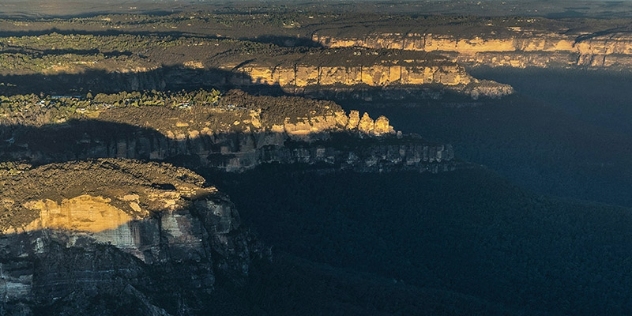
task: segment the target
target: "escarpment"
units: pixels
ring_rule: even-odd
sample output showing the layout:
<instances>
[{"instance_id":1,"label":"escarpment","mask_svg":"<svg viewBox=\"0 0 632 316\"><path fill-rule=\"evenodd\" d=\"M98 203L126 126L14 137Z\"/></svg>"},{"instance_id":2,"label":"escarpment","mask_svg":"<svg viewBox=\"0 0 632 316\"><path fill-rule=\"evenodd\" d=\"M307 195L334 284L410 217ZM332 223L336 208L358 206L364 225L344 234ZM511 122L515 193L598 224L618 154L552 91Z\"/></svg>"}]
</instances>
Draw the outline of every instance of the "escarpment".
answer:
<instances>
[{"instance_id":1,"label":"escarpment","mask_svg":"<svg viewBox=\"0 0 632 316\"><path fill-rule=\"evenodd\" d=\"M441 86L446 90L473 96L501 97L512 93L513 89L508 85L490 82L494 89L480 89L484 82L474 78L467 73L463 67L455 64L433 65L420 61L408 60L400 63L359 66L324 66L298 65L278 66L273 68L263 65L250 64L240 67L238 71L246 75L251 84L277 85L287 92L312 94L320 90L337 91L352 91L356 93L365 89L380 88L409 88L432 85ZM242 81L237 81L243 85L249 84Z\"/></svg>"},{"instance_id":2,"label":"escarpment","mask_svg":"<svg viewBox=\"0 0 632 316\"><path fill-rule=\"evenodd\" d=\"M60 124L37 126L5 126L3 134L12 136L10 141L2 143L3 159L11 161L24 160L37 164L94 158L123 158L164 161L176 161L189 167L206 167L229 171L244 171L265 163L322 165L328 168L376 172L387 170L411 170L435 172L454 169L453 150L450 145L436 144L414 136L396 133L386 117L371 118L369 114L352 111L348 114L333 102L317 101L295 97L276 98L270 97L256 97L237 91L224 96L218 104L213 106L182 106L172 109L162 106L142 107L94 108L85 110L73 120Z\"/></svg>"},{"instance_id":3,"label":"escarpment","mask_svg":"<svg viewBox=\"0 0 632 316\"><path fill-rule=\"evenodd\" d=\"M226 276L236 281L247 276L251 259L262 254L261 249L247 230L241 226L239 215L229 200L214 187L205 186L204 178L188 170L169 165L114 159L45 165L34 169L24 168L13 174L0 170L0 186L2 190L0 209L2 288L0 302L3 311L23 310L26 315L41 307L57 308L68 313L91 304L99 297L110 297L114 300L104 309L114 311L128 304L139 306L143 314L177 314L177 310L205 308L204 298L214 292L217 277Z\"/></svg>"},{"instance_id":4,"label":"escarpment","mask_svg":"<svg viewBox=\"0 0 632 316\"><path fill-rule=\"evenodd\" d=\"M480 80L473 77L461 66L453 62L444 61L440 62L418 59L405 60L377 60L359 64L343 62L331 65L295 60L267 61L254 61L233 67L230 63L222 68L193 68L178 66L126 72L118 70L111 72L92 70L76 74L58 73L44 75L7 76L2 79L9 84L0 87L0 92L8 94L27 94L44 89L49 94L71 95L77 91L96 91L110 93L125 91L176 91L184 89L239 88L255 91L267 91L273 94L314 95L323 92L346 92L396 90L443 90L465 95L477 94L494 98L498 98L513 93L511 86L487 80ZM479 88L485 85L494 89L484 91ZM371 53L360 49L361 54Z\"/></svg>"},{"instance_id":5,"label":"escarpment","mask_svg":"<svg viewBox=\"0 0 632 316\"><path fill-rule=\"evenodd\" d=\"M248 276L254 259L269 258L269 253L240 221L239 215L228 198L192 171L166 163L238 173L268 163L295 165L326 173L347 170L362 172L410 171L435 173L453 170L462 165L455 160L452 145L429 142L418 136L396 132L386 117L372 118L368 113L346 112L336 103L295 97L255 97L240 91L233 91L219 98L210 93L173 95L163 104L138 106L144 102L155 102L136 94L117 96L99 95L88 100L36 99L15 98L20 110L3 111L0 117L0 162L0 275L0 308L11 313L35 314L44 309L52 313L71 314L93 307L103 296L113 301L105 308L111 315L132 305L139 314L161 315L210 310L210 298L222 286L240 286ZM50 105L59 106L66 118L47 116Z\"/></svg>"},{"instance_id":6,"label":"escarpment","mask_svg":"<svg viewBox=\"0 0 632 316\"><path fill-rule=\"evenodd\" d=\"M450 91L468 95L499 97L512 93L511 87L493 82L484 82L488 88L473 92L483 83L467 73L463 67L441 55L391 49L336 48L292 48L226 39L166 38L151 36L97 36L78 34L64 35L53 33L37 37L31 36L0 38L0 64L5 64L0 71L0 94L26 94L30 93L71 94L90 91L107 93L135 90L173 90L204 88L247 88L252 90L311 95L320 91L343 92L364 90L401 89L411 90L425 88ZM97 51L92 54L79 54L71 45ZM119 47L128 47L131 51L123 55ZM494 92L488 89L492 83L496 87Z\"/></svg>"},{"instance_id":7,"label":"escarpment","mask_svg":"<svg viewBox=\"0 0 632 316\"><path fill-rule=\"evenodd\" d=\"M627 32L568 33L563 30L556 32L541 30L534 26L530 28L518 27L507 27L503 33L492 27L476 35L457 35L445 33L386 32L368 34L362 37L348 36L342 32L338 33L326 32L314 34L313 40L326 46L334 48L351 47L365 47L375 49L395 49L430 52L438 52L450 57L453 62L475 65L483 65L495 67L502 66L523 68L528 67L598 67L620 69L632 68L632 36Z\"/></svg>"},{"instance_id":8,"label":"escarpment","mask_svg":"<svg viewBox=\"0 0 632 316\"><path fill-rule=\"evenodd\" d=\"M425 87L437 90L445 90L467 95L486 96L496 98L513 93L513 89L508 85L476 79L466 72L465 68L437 54L382 49L350 48L338 48L334 49L313 49L298 53L287 53L281 57L261 57L237 64L229 63L219 67L233 74L227 82L240 86L266 86L279 87L282 91L293 94L316 95L325 92L339 92L380 91L392 89L401 90L420 90ZM483 84L494 89L479 89Z\"/></svg>"}]
</instances>

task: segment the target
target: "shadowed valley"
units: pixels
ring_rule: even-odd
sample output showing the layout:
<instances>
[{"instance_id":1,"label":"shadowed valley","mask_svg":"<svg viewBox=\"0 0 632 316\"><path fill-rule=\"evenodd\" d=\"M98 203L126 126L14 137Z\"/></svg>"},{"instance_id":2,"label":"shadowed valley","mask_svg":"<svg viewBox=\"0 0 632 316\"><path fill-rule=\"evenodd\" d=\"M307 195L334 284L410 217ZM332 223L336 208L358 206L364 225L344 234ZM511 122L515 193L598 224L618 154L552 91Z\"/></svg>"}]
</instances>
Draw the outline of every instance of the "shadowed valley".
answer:
<instances>
[{"instance_id":1,"label":"shadowed valley","mask_svg":"<svg viewBox=\"0 0 632 316\"><path fill-rule=\"evenodd\" d=\"M628 271L631 254L632 156L627 84L632 63L629 4L622 2L517 1L281 2L118 1L105 3L19 2L10 0L0 3L0 315L629 315L632 283Z\"/></svg>"}]
</instances>

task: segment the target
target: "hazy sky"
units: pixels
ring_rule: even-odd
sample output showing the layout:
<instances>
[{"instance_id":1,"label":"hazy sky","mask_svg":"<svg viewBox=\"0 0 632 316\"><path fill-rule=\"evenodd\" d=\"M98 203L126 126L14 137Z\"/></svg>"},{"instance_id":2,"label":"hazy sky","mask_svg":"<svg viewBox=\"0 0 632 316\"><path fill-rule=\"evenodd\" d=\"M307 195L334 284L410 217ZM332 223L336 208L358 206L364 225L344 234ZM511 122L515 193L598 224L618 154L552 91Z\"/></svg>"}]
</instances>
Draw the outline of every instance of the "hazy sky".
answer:
<instances>
[{"instance_id":1,"label":"hazy sky","mask_svg":"<svg viewBox=\"0 0 632 316\"><path fill-rule=\"evenodd\" d=\"M615 1L601 0L582 1L578 0L464 0L457 1L449 0L402 0L398 1L378 0L312 0L298 1L276 0L0 0L0 16L9 17L20 17L71 16L84 15L96 13L128 13L132 11L137 13L163 11L212 10L214 4L245 6L253 5L260 6L268 3L294 5L298 8L307 1L310 5L329 4L327 8L332 9L331 3L346 3L346 11L367 12L374 9L378 12L397 14L447 14L467 14L483 16L516 15L563 17L567 16L622 17L632 17L632 0ZM353 8L349 5L353 2L371 2L371 6ZM402 3L400 6L392 6L388 4Z\"/></svg>"}]
</instances>

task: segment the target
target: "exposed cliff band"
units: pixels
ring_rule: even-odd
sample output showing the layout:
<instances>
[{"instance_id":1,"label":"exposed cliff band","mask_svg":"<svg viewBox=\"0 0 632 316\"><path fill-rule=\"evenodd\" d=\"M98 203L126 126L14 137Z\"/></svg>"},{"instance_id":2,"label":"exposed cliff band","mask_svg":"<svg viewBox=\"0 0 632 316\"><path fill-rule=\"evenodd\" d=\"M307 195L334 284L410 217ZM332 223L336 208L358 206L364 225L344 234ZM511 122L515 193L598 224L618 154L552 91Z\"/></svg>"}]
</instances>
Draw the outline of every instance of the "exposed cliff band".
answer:
<instances>
[{"instance_id":1,"label":"exposed cliff band","mask_svg":"<svg viewBox=\"0 0 632 316\"><path fill-rule=\"evenodd\" d=\"M227 171L244 171L265 163L327 165L331 167L368 172L391 170L411 170L436 172L454 169L452 146L428 142L419 137L397 133L386 117L371 118L369 114L352 111L348 114L338 105L332 102L311 100L297 97L276 98L251 96L239 91L234 91L225 96L215 105L181 105L177 108L167 108L163 106L132 107L112 107L108 105L95 105L81 110L75 119L62 124L43 126L27 126L38 120L36 114L29 120L16 120L23 125L7 126L4 133L11 140L0 143L3 160L26 160L37 164L94 158L123 158L164 161L186 158L186 165L194 167L209 167ZM22 115L11 111L10 115Z\"/></svg>"},{"instance_id":2,"label":"exposed cliff band","mask_svg":"<svg viewBox=\"0 0 632 316\"><path fill-rule=\"evenodd\" d=\"M492 66L506 66L523 68L532 66L539 67L559 66L563 67L576 66L629 68L632 64L632 37L629 33L615 32L604 34L565 34L524 29L520 27L511 27L501 36L494 36L495 32L478 36L466 37L445 34L421 33L371 33L361 38L345 36L344 34L335 35L315 34L313 40L331 48L341 47L365 47L375 49L399 49L403 50L447 53L456 62Z\"/></svg>"},{"instance_id":3,"label":"exposed cliff band","mask_svg":"<svg viewBox=\"0 0 632 316\"><path fill-rule=\"evenodd\" d=\"M401 87L440 86L450 91L469 95L475 98L482 96L497 98L513 93L511 86L490 81L478 80L467 73L463 67L457 64L445 61L409 59L385 58L363 65L361 61L355 60L364 54L370 55L377 52L356 49L351 56L346 56L347 60L339 65L319 65L295 63L291 64L286 63L272 67L264 64L250 63L240 66L235 70L247 76L241 77L234 77L231 82L238 85L260 84L278 86L291 93L301 92L312 89L343 90L351 88L357 91L368 88L390 88ZM334 54L343 54L334 51Z\"/></svg>"},{"instance_id":4,"label":"exposed cliff band","mask_svg":"<svg viewBox=\"0 0 632 316\"><path fill-rule=\"evenodd\" d=\"M296 49L256 44L248 41L195 39L166 39L157 37L70 35L53 33L41 36L0 37L0 63L5 66L0 68L1 81L6 85L0 87L0 92L40 93L42 89L73 91L101 91L110 92L124 90L175 90L194 87L236 87L280 88L287 93L300 94L311 89L325 89L330 91L353 90L372 88L412 88L431 87L437 90L445 89L459 93L480 96L501 97L512 92L511 87L488 81L480 81L468 75L464 68L440 55L408 51L359 49L334 49L314 48ZM33 80L42 80L41 77L59 76L64 84L44 80L40 85L13 75L26 76L38 75ZM70 54L57 54L58 50L77 51L76 46L99 51L93 55ZM127 55L111 49L131 46L135 53ZM486 89L477 89L484 84Z\"/></svg>"},{"instance_id":5,"label":"exposed cliff band","mask_svg":"<svg viewBox=\"0 0 632 316\"><path fill-rule=\"evenodd\" d=\"M228 276L236 282L247 275L252 258L261 255L261 249L247 230L241 227L239 216L230 201L213 187L206 187L202 177L188 170L164 164L109 159L97 161L47 165L22 171L17 176L0 172L0 187L3 193L0 201L1 255L0 307L4 311L19 310L28 315L33 309L48 306L61 300L66 308L72 308L96 297L116 297L108 308L114 310L127 303L149 311L151 315L175 314L177 308L203 308L204 298L215 290L217 276ZM157 295L156 290L164 291L165 295ZM170 288L157 290L156 286Z\"/></svg>"}]
</instances>

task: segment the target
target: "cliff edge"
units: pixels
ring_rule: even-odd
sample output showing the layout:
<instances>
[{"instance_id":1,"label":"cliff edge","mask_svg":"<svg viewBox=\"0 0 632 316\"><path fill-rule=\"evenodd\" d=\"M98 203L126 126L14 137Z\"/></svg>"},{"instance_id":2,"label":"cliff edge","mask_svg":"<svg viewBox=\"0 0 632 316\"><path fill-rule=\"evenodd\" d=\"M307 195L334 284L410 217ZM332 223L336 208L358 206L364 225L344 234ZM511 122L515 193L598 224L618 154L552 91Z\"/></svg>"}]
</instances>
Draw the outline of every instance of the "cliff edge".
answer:
<instances>
[{"instance_id":1,"label":"cliff edge","mask_svg":"<svg viewBox=\"0 0 632 316\"><path fill-rule=\"evenodd\" d=\"M348 113L334 102L312 100L299 97L279 97L253 96L241 91L232 91L213 104L196 102L197 94L178 96L179 102L166 101L154 106L138 106L144 101L131 98L126 93L114 104L94 101L107 96L97 96L92 100L76 100L67 102L84 104L58 120L53 124L42 124L41 120L51 115L36 99L24 105L23 101L16 101L24 107L24 111L8 111L3 119L10 123L0 127L0 135L7 141L0 143L0 159L8 161L27 161L33 164L39 164L96 158L121 158L175 162L191 168L206 167L233 172L241 172L265 163L320 165L335 169L351 169L364 172L379 172L389 170L411 170L436 172L453 169L455 164L452 145L433 143L416 136L396 132L386 117L371 118L369 114L353 110Z\"/></svg>"},{"instance_id":2,"label":"cliff edge","mask_svg":"<svg viewBox=\"0 0 632 316\"><path fill-rule=\"evenodd\" d=\"M204 298L213 293L217 278L225 276L237 283L247 276L251 259L262 254L261 248L240 222L239 215L227 197L218 192L216 188L204 185L204 179L191 171L166 164L146 163L115 159L102 159L89 162L77 162L46 165L31 169L24 167L7 172L7 168L0 169L1 204L0 235L2 283L0 290L0 307L3 312L29 314L43 308L63 313L84 312L93 308L103 308L105 314L136 313L146 315L181 314L186 311L205 307Z\"/></svg>"}]
</instances>

